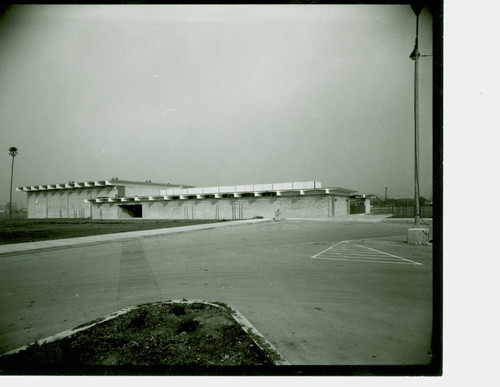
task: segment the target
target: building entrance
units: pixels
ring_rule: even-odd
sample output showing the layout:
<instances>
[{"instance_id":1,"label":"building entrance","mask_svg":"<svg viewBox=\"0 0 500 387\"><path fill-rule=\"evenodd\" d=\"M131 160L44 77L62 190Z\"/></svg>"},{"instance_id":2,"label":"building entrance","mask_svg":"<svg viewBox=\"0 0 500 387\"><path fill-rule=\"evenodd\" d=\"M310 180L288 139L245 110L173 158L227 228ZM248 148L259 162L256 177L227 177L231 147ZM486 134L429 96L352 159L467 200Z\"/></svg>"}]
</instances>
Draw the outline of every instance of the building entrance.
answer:
<instances>
[{"instance_id":1,"label":"building entrance","mask_svg":"<svg viewBox=\"0 0 500 387\"><path fill-rule=\"evenodd\" d=\"M132 205L119 205L118 208L119 208L118 215L119 218L142 218L142 204L136 204Z\"/></svg>"}]
</instances>

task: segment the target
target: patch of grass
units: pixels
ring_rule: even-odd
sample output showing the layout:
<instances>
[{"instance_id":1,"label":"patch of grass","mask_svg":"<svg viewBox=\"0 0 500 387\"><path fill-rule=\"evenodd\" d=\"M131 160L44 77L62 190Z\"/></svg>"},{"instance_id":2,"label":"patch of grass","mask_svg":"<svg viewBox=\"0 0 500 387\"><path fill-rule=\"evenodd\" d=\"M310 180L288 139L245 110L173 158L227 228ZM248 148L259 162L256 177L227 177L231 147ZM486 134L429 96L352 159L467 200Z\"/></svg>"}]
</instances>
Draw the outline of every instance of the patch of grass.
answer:
<instances>
[{"instance_id":1,"label":"patch of grass","mask_svg":"<svg viewBox=\"0 0 500 387\"><path fill-rule=\"evenodd\" d=\"M124 232L176 227L220 222L220 220L152 220L146 219L114 220L66 219L2 219L0 222L0 244L7 244L29 242L47 240L89 236Z\"/></svg>"}]
</instances>

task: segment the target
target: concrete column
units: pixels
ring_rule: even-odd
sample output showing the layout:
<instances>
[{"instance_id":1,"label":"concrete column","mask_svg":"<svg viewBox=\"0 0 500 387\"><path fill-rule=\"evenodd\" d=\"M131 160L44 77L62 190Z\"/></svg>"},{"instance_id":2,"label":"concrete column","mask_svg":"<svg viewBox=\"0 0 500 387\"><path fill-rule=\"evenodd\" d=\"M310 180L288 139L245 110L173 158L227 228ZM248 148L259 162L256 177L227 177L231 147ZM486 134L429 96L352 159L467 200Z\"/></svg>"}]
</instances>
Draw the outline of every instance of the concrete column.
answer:
<instances>
[{"instance_id":1,"label":"concrete column","mask_svg":"<svg viewBox=\"0 0 500 387\"><path fill-rule=\"evenodd\" d=\"M370 214L370 207L371 207L370 203L370 199L368 198L366 198L364 202L365 206L365 212L366 214Z\"/></svg>"}]
</instances>

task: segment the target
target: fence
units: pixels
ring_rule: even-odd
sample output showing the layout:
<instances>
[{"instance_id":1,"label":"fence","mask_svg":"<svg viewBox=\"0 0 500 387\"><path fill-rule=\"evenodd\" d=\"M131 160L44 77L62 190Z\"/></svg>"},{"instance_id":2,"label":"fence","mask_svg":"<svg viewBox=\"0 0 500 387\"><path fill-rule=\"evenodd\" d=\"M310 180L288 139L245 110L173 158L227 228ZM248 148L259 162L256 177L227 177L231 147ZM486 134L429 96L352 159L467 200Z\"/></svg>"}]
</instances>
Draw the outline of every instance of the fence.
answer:
<instances>
[{"instance_id":1,"label":"fence","mask_svg":"<svg viewBox=\"0 0 500 387\"><path fill-rule=\"evenodd\" d=\"M371 206L371 213L376 215L379 214L392 214L396 218L413 218L415 215L413 206L402 206L391 205L387 206ZM421 206L420 210L421 214L421 218L433 218L433 206L425 205L426 206Z\"/></svg>"},{"instance_id":2,"label":"fence","mask_svg":"<svg viewBox=\"0 0 500 387\"><path fill-rule=\"evenodd\" d=\"M27 212L22 210L14 210L13 208L11 216L9 216L9 211L1 211L0 214L0 219L11 219L9 218L16 219L22 219L27 218Z\"/></svg>"}]
</instances>

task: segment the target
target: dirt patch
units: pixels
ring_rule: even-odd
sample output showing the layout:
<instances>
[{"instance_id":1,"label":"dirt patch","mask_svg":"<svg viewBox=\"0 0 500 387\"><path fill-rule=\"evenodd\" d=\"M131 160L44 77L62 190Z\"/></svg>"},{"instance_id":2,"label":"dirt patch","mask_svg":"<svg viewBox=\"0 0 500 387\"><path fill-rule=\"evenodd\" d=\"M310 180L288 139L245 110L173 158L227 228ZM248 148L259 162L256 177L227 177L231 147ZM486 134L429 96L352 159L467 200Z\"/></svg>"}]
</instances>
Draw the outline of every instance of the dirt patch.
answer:
<instances>
[{"instance_id":1,"label":"dirt patch","mask_svg":"<svg viewBox=\"0 0 500 387\"><path fill-rule=\"evenodd\" d=\"M46 374L58 369L73 369L88 366L236 366L273 365L271 358L242 328L232 316L228 308L215 306L204 303L179 304L175 303L144 304L115 318L97 324L70 336L50 343L29 345L26 349L14 354L4 356L0 358L0 370L4 373L16 373L20 370L26 374L30 369L43 370Z\"/></svg>"}]
</instances>

